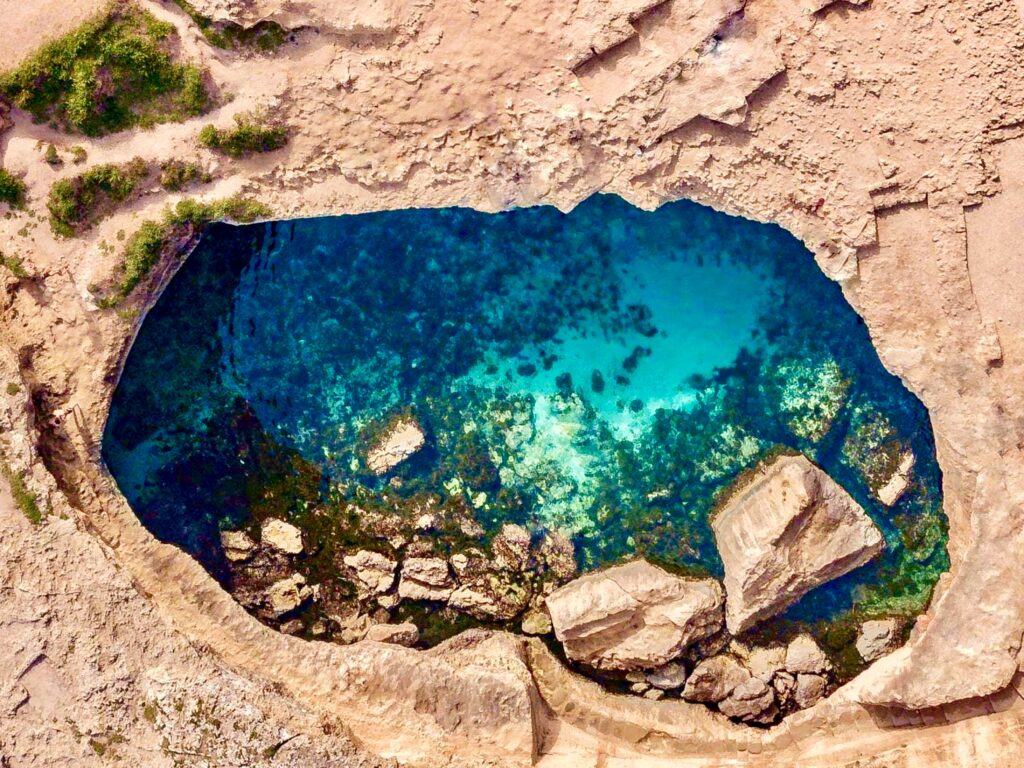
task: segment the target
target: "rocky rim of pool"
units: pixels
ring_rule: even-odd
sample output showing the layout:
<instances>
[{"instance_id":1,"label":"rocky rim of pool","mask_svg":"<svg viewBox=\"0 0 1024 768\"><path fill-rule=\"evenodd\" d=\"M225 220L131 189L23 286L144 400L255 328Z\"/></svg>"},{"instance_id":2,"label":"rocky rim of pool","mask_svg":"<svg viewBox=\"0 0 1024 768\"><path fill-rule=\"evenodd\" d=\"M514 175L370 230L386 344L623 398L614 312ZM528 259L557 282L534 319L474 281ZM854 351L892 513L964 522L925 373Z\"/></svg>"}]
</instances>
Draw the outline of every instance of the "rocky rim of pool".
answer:
<instances>
[{"instance_id":1,"label":"rocky rim of pool","mask_svg":"<svg viewBox=\"0 0 1024 768\"><path fill-rule=\"evenodd\" d=\"M881 366L863 324L799 242L782 231L680 201L648 214L612 197L596 197L566 215L543 207L487 215L466 210L406 211L211 229L151 311L127 361L104 437L104 455L120 487L150 531L194 555L254 616L286 633L349 643L364 639L426 647L471 626L495 626L540 636L567 662L622 693L703 702L738 721L765 726L814 703L876 659L899 646L948 563L938 467L928 417L921 403Z\"/></svg>"}]
</instances>

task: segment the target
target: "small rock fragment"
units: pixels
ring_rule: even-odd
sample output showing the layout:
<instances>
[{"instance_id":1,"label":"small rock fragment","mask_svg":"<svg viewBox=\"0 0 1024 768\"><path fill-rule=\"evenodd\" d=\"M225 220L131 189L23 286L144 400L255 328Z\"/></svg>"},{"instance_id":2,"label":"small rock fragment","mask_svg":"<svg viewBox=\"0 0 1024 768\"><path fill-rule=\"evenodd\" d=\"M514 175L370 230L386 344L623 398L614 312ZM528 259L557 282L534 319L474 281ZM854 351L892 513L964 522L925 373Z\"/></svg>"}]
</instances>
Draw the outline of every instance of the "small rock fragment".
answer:
<instances>
[{"instance_id":1,"label":"small rock fragment","mask_svg":"<svg viewBox=\"0 0 1024 768\"><path fill-rule=\"evenodd\" d=\"M297 573L289 577L280 580L271 585L266 592L266 598L271 610L275 616L281 616L297 608L308 599L313 596L313 589L307 585L305 577Z\"/></svg>"},{"instance_id":2,"label":"small rock fragment","mask_svg":"<svg viewBox=\"0 0 1024 768\"><path fill-rule=\"evenodd\" d=\"M798 674L794 694L794 700L797 706L802 709L811 707L824 697L826 691L827 681L823 676L812 674Z\"/></svg>"},{"instance_id":3,"label":"small rock fragment","mask_svg":"<svg viewBox=\"0 0 1024 768\"><path fill-rule=\"evenodd\" d=\"M256 544L244 531L222 531L220 535L222 546L226 557L229 561L236 562L244 561L252 557L256 549Z\"/></svg>"},{"instance_id":4,"label":"small rock fragment","mask_svg":"<svg viewBox=\"0 0 1024 768\"><path fill-rule=\"evenodd\" d=\"M406 559L403 563L398 590L399 597L415 600L447 601L452 593L452 584L446 561L441 558L424 558L414 557Z\"/></svg>"},{"instance_id":5,"label":"small rock fragment","mask_svg":"<svg viewBox=\"0 0 1024 768\"><path fill-rule=\"evenodd\" d=\"M785 669L792 674L823 674L831 670L831 664L826 656L811 636L807 634L801 634L792 640L786 649Z\"/></svg>"},{"instance_id":6,"label":"small rock fragment","mask_svg":"<svg viewBox=\"0 0 1024 768\"><path fill-rule=\"evenodd\" d=\"M729 696L735 688L748 680L752 676L734 657L727 655L720 655L701 661L695 668L687 680L682 696L689 701L711 703L717 703Z\"/></svg>"},{"instance_id":7,"label":"small rock fragment","mask_svg":"<svg viewBox=\"0 0 1024 768\"><path fill-rule=\"evenodd\" d=\"M774 675L785 667L786 647L782 646L772 646L768 647L760 646L752 649L749 654L746 664L752 675L760 679L766 683L770 683Z\"/></svg>"},{"instance_id":8,"label":"small rock fragment","mask_svg":"<svg viewBox=\"0 0 1024 768\"><path fill-rule=\"evenodd\" d=\"M875 495L881 503L888 507L893 506L899 499L910 485L911 473L915 463L915 456L912 451L908 451L901 456L899 465L891 477L877 491Z\"/></svg>"},{"instance_id":9,"label":"small rock fragment","mask_svg":"<svg viewBox=\"0 0 1024 768\"><path fill-rule=\"evenodd\" d=\"M687 676L686 671L682 664L671 662L646 674L646 681L656 688L664 690L668 690L680 688L684 686L687 680Z\"/></svg>"},{"instance_id":10,"label":"small rock fragment","mask_svg":"<svg viewBox=\"0 0 1024 768\"><path fill-rule=\"evenodd\" d=\"M397 566L397 562L380 553L368 550L361 550L353 555L343 557L344 564L353 570L356 579L360 587L370 594L380 594L390 589L394 583Z\"/></svg>"},{"instance_id":11,"label":"small rock fragment","mask_svg":"<svg viewBox=\"0 0 1024 768\"><path fill-rule=\"evenodd\" d=\"M734 688L730 695L719 703L719 708L722 713L730 717L748 721L756 720L761 717L772 708L775 703L774 693L761 679L750 677Z\"/></svg>"},{"instance_id":12,"label":"small rock fragment","mask_svg":"<svg viewBox=\"0 0 1024 768\"><path fill-rule=\"evenodd\" d=\"M540 610L532 610L526 613L522 621L521 628L524 634L533 635L542 635L549 634L552 630L552 624L549 616L546 611Z\"/></svg>"},{"instance_id":13,"label":"small rock fragment","mask_svg":"<svg viewBox=\"0 0 1024 768\"><path fill-rule=\"evenodd\" d=\"M861 625L856 643L856 648L861 657L868 662L874 661L892 652L898 647L900 642L899 625L896 619L868 620Z\"/></svg>"},{"instance_id":14,"label":"small rock fragment","mask_svg":"<svg viewBox=\"0 0 1024 768\"><path fill-rule=\"evenodd\" d=\"M301 553L303 549L301 533L300 529L282 520L274 518L269 518L261 525L261 542L284 553L293 555Z\"/></svg>"},{"instance_id":15,"label":"small rock fragment","mask_svg":"<svg viewBox=\"0 0 1024 768\"><path fill-rule=\"evenodd\" d=\"M419 639L419 631L415 624L406 622L401 624L375 624L366 631L364 639L370 641L395 644L411 648Z\"/></svg>"},{"instance_id":16,"label":"small rock fragment","mask_svg":"<svg viewBox=\"0 0 1024 768\"><path fill-rule=\"evenodd\" d=\"M652 688L643 693L643 697L646 699L656 701L660 700L665 694L664 691L657 688Z\"/></svg>"}]
</instances>

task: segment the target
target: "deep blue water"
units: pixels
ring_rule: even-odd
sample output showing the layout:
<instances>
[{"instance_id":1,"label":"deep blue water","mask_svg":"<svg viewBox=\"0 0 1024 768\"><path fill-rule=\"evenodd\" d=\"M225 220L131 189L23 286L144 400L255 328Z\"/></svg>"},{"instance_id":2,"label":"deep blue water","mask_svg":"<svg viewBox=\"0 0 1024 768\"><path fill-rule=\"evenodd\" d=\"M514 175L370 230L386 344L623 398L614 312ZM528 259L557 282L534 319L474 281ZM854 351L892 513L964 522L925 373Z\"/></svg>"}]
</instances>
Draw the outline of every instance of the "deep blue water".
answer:
<instances>
[{"instance_id":1,"label":"deep blue water","mask_svg":"<svg viewBox=\"0 0 1024 768\"><path fill-rule=\"evenodd\" d=\"M185 548L224 581L229 578L219 544L218 529L250 526L270 513L303 522L315 508L319 527L341 519L346 502L386 498L393 508L429 493L469 511L484 528L483 542L505 520L570 534L584 569L639 554L680 569L722 573L707 519L716 495L743 471L777 450L803 451L840 482L882 527L889 545L882 559L806 596L788 616L808 620L837 616L857 601L875 612L918 610L946 562L939 476L928 417L921 403L881 366L864 325L800 243L779 228L727 216L684 201L645 213L614 197L598 196L566 215L548 207L484 214L463 209L411 210L243 226L213 225L150 313L128 358L104 437L105 460L139 517L160 538ZM414 415L428 435L427 447L384 479L369 474L362 460L369 434L397 412ZM910 448L917 457L912 487L891 510L877 502L869 490L893 455Z\"/></svg>"}]
</instances>

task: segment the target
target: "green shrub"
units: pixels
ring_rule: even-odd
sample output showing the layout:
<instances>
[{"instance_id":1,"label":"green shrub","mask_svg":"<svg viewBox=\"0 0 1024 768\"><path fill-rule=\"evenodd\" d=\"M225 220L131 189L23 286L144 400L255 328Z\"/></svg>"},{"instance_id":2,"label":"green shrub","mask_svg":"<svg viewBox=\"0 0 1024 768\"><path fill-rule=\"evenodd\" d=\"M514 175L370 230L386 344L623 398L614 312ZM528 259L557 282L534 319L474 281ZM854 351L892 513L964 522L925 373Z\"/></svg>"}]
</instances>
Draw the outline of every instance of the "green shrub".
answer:
<instances>
[{"instance_id":1,"label":"green shrub","mask_svg":"<svg viewBox=\"0 0 1024 768\"><path fill-rule=\"evenodd\" d=\"M87 159L88 156L86 150L80 146L76 145L71 147L69 151L71 152L73 163L77 165L84 163Z\"/></svg>"},{"instance_id":2,"label":"green shrub","mask_svg":"<svg viewBox=\"0 0 1024 768\"><path fill-rule=\"evenodd\" d=\"M24 204L26 195L26 186L22 179L15 176L5 169L0 168L0 202L7 203L10 207L15 208L21 207Z\"/></svg>"},{"instance_id":3,"label":"green shrub","mask_svg":"<svg viewBox=\"0 0 1024 768\"><path fill-rule=\"evenodd\" d=\"M189 65L176 63L171 56L174 30L172 25L156 20L152 15L121 0L71 33L46 45L15 69L0 76L0 93L42 122L51 122L65 130L95 136L143 125L182 119L202 113L210 105L201 70Z\"/></svg>"},{"instance_id":4,"label":"green shrub","mask_svg":"<svg viewBox=\"0 0 1024 768\"><path fill-rule=\"evenodd\" d=\"M177 5L192 19L208 42L213 46L224 49L254 48L262 52L268 52L282 45L288 39L286 30L273 21L261 21L247 28L232 22L215 22L210 18L201 14L186 0L173 0Z\"/></svg>"},{"instance_id":5,"label":"green shrub","mask_svg":"<svg viewBox=\"0 0 1024 768\"><path fill-rule=\"evenodd\" d=\"M15 504L28 520L34 524L40 523L43 518L43 514L39 507L36 494L29 490L22 476L16 473L5 463L0 463L0 472L9 483Z\"/></svg>"},{"instance_id":6,"label":"green shrub","mask_svg":"<svg viewBox=\"0 0 1024 768\"><path fill-rule=\"evenodd\" d=\"M59 166L63 164L55 145L51 143L47 147L44 153L44 159L46 163L52 166Z\"/></svg>"},{"instance_id":7,"label":"green shrub","mask_svg":"<svg viewBox=\"0 0 1024 768\"><path fill-rule=\"evenodd\" d=\"M129 295L159 261L164 253L197 236L206 225L218 220L229 220L241 223L249 223L259 218L269 217L272 213L271 209L258 201L236 196L208 203L182 199L174 208L167 208L160 221L146 220L128 240L125 247L121 268L122 276L114 296L97 302L101 307L112 308Z\"/></svg>"},{"instance_id":8,"label":"green shrub","mask_svg":"<svg viewBox=\"0 0 1024 768\"><path fill-rule=\"evenodd\" d=\"M276 124L265 124L262 116L251 113L245 113L234 116L235 126L230 129L219 129L211 124L205 126L199 133L198 140L202 145L236 158L252 154L272 151L283 147L287 142L287 131L284 126Z\"/></svg>"},{"instance_id":9,"label":"green shrub","mask_svg":"<svg viewBox=\"0 0 1024 768\"><path fill-rule=\"evenodd\" d=\"M178 160L167 160L161 164L161 174L159 180L160 185L165 189L172 191L179 191L191 182L198 179L204 183L210 182L211 178L197 163Z\"/></svg>"},{"instance_id":10,"label":"green shrub","mask_svg":"<svg viewBox=\"0 0 1024 768\"><path fill-rule=\"evenodd\" d=\"M23 280L30 277L29 273L24 267L20 258L13 256L7 256L0 252L0 265L7 269L19 280Z\"/></svg>"},{"instance_id":11,"label":"green shrub","mask_svg":"<svg viewBox=\"0 0 1024 768\"><path fill-rule=\"evenodd\" d=\"M140 157L122 165L106 164L96 166L73 178L57 180L50 189L47 205L50 215L50 225L55 234L68 237L90 226L101 217L104 207L123 202L131 196L140 181L148 175L148 165Z\"/></svg>"}]
</instances>

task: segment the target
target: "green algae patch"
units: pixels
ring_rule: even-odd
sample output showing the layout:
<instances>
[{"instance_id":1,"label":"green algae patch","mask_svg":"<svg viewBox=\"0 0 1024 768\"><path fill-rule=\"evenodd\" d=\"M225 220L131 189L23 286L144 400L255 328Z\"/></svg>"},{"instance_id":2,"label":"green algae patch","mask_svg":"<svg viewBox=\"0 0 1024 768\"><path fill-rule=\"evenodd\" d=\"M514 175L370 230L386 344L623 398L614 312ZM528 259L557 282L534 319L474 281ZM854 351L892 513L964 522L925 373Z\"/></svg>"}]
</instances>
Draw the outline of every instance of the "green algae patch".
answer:
<instances>
[{"instance_id":1,"label":"green algae patch","mask_svg":"<svg viewBox=\"0 0 1024 768\"><path fill-rule=\"evenodd\" d=\"M0 92L17 106L31 113L37 121L50 123L64 131L99 136L135 127L181 120L201 114L211 105L202 70L194 65L175 61L172 53L175 43L175 28L130 3L116 1L103 13L90 20L74 31L46 45L16 68L0 76Z\"/></svg>"}]
</instances>

